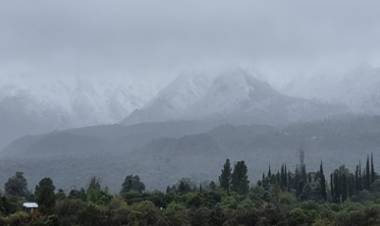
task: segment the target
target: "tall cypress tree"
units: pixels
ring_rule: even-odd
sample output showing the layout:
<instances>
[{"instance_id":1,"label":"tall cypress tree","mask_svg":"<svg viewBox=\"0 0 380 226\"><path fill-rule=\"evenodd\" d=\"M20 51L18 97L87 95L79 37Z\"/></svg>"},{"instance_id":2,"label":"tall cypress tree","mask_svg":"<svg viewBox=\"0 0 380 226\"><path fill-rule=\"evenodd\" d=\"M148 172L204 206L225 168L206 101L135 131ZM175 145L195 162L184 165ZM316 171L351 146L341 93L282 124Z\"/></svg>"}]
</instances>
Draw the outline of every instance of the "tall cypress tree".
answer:
<instances>
[{"instance_id":1,"label":"tall cypress tree","mask_svg":"<svg viewBox=\"0 0 380 226\"><path fill-rule=\"evenodd\" d=\"M286 166L284 163L281 167L281 182L280 184L282 189L283 189L287 188L287 171Z\"/></svg>"},{"instance_id":2,"label":"tall cypress tree","mask_svg":"<svg viewBox=\"0 0 380 226\"><path fill-rule=\"evenodd\" d=\"M348 197L348 190L347 175L344 173L342 173L341 176L341 194L342 200L340 201L344 202Z\"/></svg>"},{"instance_id":3,"label":"tall cypress tree","mask_svg":"<svg viewBox=\"0 0 380 226\"><path fill-rule=\"evenodd\" d=\"M373 157L373 153L371 153L371 183L373 183L376 179L376 174L374 168Z\"/></svg>"},{"instance_id":4,"label":"tall cypress tree","mask_svg":"<svg viewBox=\"0 0 380 226\"><path fill-rule=\"evenodd\" d=\"M327 198L326 181L323 168L323 164L321 160L319 175L320 179L320 187L322 199L323 198L326 202Z\"/></svg>"},{"instance_id":5,"label":"tall cypress tree","mask_svg":"<svg viewBox=\"0 0 380 226\"><path fill-rule=\"evenodd\" d=\"M277 171L276 176L276 184L281 185L281 178L280 171Z\"/></svg>"},{"instance_id":6,"label":"tall cypress tree","mask_svg":"<svg viewBox=\"0 0 380 226\"><path fill-rule=\"evenodd\" d=\"M226 191L228 192L230 191L231 181L232 171L229 158L228 160L227 158L223 168L220 176L219 177L220 186Z\"/></svg>"},{"instance_id":7,"label":"tall cypress tree","mask_svg":"<svg viewBox=\"0 0 380 226\"><path fill-rule=\"evenodd\" d=\"M302 193L303 185L300 172L298 167L296 167L294 181L294 186L296 191L296 195L298 198L301 193Z\"/></svg>"},{"instance_id":8,"label":"tall cypress tree","mask_svg":"<svg viewBox=\"0 0 380 226\"><path fill-rule=\"evenodd\" d=\"M248 193L249 189L249 182L247 172L248 171L244 161L239 161L235 164L234 169L232 175L231 185L231 189L236 192L240 194L244 194Z\"/></svg>"},{"instance_id":9,"label":"tall cypress tree","mask_svg":"<svg viewBox=\"0 0 380 226\"><path fill-rule=\"evenodd\" d=\"M289 188L289 184L288 173L286 163L284 166L284 184L286 189L288 190Z\"/></svg>"},{"instance_id":10,"label":"tall cypress tree","mask_svg":"<svg viewBox=\"0 0 380 226\"><path fill-rule=\"evenodd\" d=\"M359 161L358 170L358 181L359 179L358 184L359 187L358 191L361 191L363 188L363 181L362 172L362 168L361 161Z\"/></svg>"},{"instance_id":11,"label":"tall cypress tree","mask_svg":"<svg viewBox=\"0 0 380 226\"><path fill-rule=\"evenodd\" d=\"M272 177L271 168L270 163L268 169L267 177L270 178Z\"/></svg>"},{"instance_id":12,"label":"tall cypress tree","mask_svg":"<svg viewBox=\"0 0 380 226\"><path fill-rule=\"evenodd\" d=\"M335 194L334 181L333 174L331 174L330 177L330 187L331 197L332 201L335 201L334 196L335 198Z\"/></svg>"},{"instance_id":13,"label":"tall cypress tree","mask_svg":"<svg viewBox=\"0 0 380 226\"><path fill-rule=\"evenodd\" d=\"M357 165L355 171L355 191L356 193L360 191L361 189L361 185L360 187L361 182L359 176L360 175L359 172L359 165Z\"/></svg>"},{"instance_id":14,"label":"tall cypress tree","mask_svg":"<svg viewBox=\"0 0 380 226\"><path fill-rule=\"evenodd\" d=\"M340 202L341 200L341 195L340 197L341 192L341 189L339 181L339 176L337 172L334 172L333 180L334 186L334 201L336 202Z\"/></svg>"},{"instance_id":15,"label":"tall cypress tree","mask_svg":"<svg viewBox=\"0 0 380 226\"><path fill-rule=\"evenodd\" d=\"M370 169L369 157L367 156L366 166L365 179L365 188L368 190L370 187L371 182Z\"/></svg>"}]
</instances>

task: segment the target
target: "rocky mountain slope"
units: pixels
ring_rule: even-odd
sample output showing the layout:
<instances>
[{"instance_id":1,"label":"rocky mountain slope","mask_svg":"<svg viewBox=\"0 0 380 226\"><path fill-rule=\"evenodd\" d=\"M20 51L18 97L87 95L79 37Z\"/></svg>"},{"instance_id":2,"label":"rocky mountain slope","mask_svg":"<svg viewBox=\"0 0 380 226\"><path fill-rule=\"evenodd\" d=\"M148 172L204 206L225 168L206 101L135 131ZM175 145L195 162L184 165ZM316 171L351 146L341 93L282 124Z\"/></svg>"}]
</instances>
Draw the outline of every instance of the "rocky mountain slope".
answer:
<instances>
[{"instance_id":1,"label":"rocky mountain slope","mask_svg":"<svg viewBox=\"0 0 380 226\"><path fill-rule=\"evenodd\" d=\"M213 78L205 78L205 76L194 76L180 77L167 87L160 92L156 97L142 108L134 112L122 122L126 125L142 122L178 120L208 120L236 124L248 124L252 123L276 125L283 125L293 122L314 120L345 112L345 108L341 106L287 96L280 93L275 90L267 83L257 79L244 71L240 70L236 70L227 73L223 73Z\"/></svg>"},{"instance_id":2,"label":"rocky mountain slope","mask_svg":"<svg viewBox=\"0 0 380 226\"><path fill-rule=\"evenodd\" d=\"M380 118L372 116L340 116L334 118L313 122L292 124L281 128L261 125L240 126L226 125L216 126L193 122L149 123L130 126L122 126L118 125L70 130L39 136L25 137L14 142L0 153L0 181L3 181L17 170L24 171L32 184L38 181L42 176L50 176L55 178L57 186L67 188L76 184L85 185L91 176L99 176L105 178L104 182L113 190L117 191L123 178L128 174L139 174L150 188L161 188L165 185L173 183L180 178L189 176L198 181L218 175L221 166L226 157L236 161L244 158L249 164L250 176L253 181L258 178L270 163L275 170L282 162L287 162L290 167L294 167L298 160L297 151L301 147L306 151L308 166L315 167L323 160L328 171L329 166L344 162L354 164L356 160L364 157L368 153L373 152L376 160L380 160L379 152L380 142Z\"/></svg>"},{"instance_id":3,"label":"rocky mountain slope","mask_svg":"<svg viewBox=\"0 0 380 226\"><path fill-rule=\"evenodd\" d=\"M4 146L12 140L25 135L43 133L49 132L55 130L101 124L111 123L115 123L119 121L135 109L140 107L153 95L155 91L147 87L115 81L111 82L93 80L93 81L77 79L58 80L48 79L43 81L25 77L6 78L2 77L0 81L0 147Z\"/></svg>"}]
</instances>

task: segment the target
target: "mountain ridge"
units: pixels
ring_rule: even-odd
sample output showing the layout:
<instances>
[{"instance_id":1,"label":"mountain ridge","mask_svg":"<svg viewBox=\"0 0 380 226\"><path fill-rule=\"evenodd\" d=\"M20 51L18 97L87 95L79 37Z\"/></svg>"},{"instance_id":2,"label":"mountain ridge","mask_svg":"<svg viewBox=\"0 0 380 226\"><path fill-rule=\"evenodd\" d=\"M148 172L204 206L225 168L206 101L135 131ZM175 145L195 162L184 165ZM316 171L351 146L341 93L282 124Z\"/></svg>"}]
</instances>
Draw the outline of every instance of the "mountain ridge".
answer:
<instances>
[{"instance_id":1,"label":"mountain ridge","mask_svg":"<svg viewBox=\"0 0 380 226\"><path fill-rule=\"evenodd\" d=\"M318 101L287 96L282 94L273 88L267 83L256 78L242 70L229 72L220 74L211 79L198 80L199 76L182 78L178 78L160 93L149 103L139 110L135 111L122 121L122 124L127 125L143 122L181 120L218 120L226 123L239 124L249 123L270 124L284 124L300 120L314 120L326 117L330 115L340 114L348 110L343 106L323 103ZM189 100L186 102L182 102L177 100ZM189 82L194 80L198 82L192 82L188 85ZM190 94L188 99L186 94ZM199 87L195 85L201 84Z\"/></svg>"},{"instance_id":2,"label":"mountain ridge","mask_svg":"<svg viewBox=\"0 0 380 226\"><path fill-rule=\"evenodd\" d=\"M274 168L285 161L292 167L297 161L297 149L303 145L310 161L310 166L317 167L321 159L326 163L326 168L339 162L349 162L359 156L364 152L373 152L376 159L380 158L377 154L380 146L380 117L374 116L354 116L346 115L312 122L298 123L283 127L276 127L264 125L209 125L207 129L203 122L195 126L193 122L177 122L159 123L134 125L130 127L123 127L119 125L107 126L108 132L98 132L91 128L72 130L45 135L31 136L15 141L8 150L0 151L0 180L4 180L16 171L24 171L31 181L36 182L41 175L57 178L57 186L68 186L76 184L82 184L92 176L99 176L107 179L106 183L110 185L112 189L117 189L125 174L139 174L149 187L162 189L164 185L173 183L183 176L191 176L198 181L218 175L211 169L218 169L226 157L233 160L246 159L253 163L249 167L253 181L263 172L256 172L266 167L271 155L276 155L279 159L270 163ZM127 131L115 138L106 136L112 135L115 128L119 131ZM77 178L69 178L75 172ZM64 145L69 142L73 145ZM88 130L95 131L91 134Z\"/></svg>"}]
</instances>

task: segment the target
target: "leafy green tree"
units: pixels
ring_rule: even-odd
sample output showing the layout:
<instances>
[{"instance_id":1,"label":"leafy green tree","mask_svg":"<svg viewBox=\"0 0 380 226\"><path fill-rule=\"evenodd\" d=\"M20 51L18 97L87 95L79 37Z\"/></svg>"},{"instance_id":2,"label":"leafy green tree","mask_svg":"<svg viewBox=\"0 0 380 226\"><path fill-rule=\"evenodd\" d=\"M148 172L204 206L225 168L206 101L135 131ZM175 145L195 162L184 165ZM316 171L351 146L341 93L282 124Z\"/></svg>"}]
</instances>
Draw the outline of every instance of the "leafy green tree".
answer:
<instances>
[{"instance_id":1,"label":"leafy green tree","mask_svg":"<svg viewBox=\"0 0 380 226\"><path fill-rule=\"evenodd\" d=\"M27 181L24 176L23 173L24 172L16 172L16 174L8 179L8 180L5 184L5 194L9 196L25 197L29 195L29 192L27 186Z\"/></svg>"},{"instance_id":2,"label":"leafy green tree","mask_svg":"<svg viewBox=\"0 0 380 226\"><path fill-rule=\"evenodd\" d=\"M244 194L248 193L249 189L249 182L247 172L248 170L246 165L244 161L239 161L235 164L234 169L232 174L232 178L231 182L232 186L231 185L232 190L240 194Z\"/></svg>"},{"instance_id":3,"label":"leafy green tree","mask_svg":"<svg viewBox=\"0 0 380 226\"><path fill-rule=\"evenodd\" d=\"M107 216L107 212L105 208L99 207L93 204L89 204L91 205L87 205L85 209L81 210L78 215L78 220L81 226L100 226L109 225L110 221L109 223Z\"/></svg>"},{"instance_id":4,"label":"leafy green tree","mask_svg":"<svg viewBox=\"0 0 380 226\"><path fill-rule=\"evenodd\" d=\"M169 225L176 226L190 226L190 221L189 217L187 213L187 210L184 205L175 202L171 202L168 206L164 211L164 213L168 221Z\"/></svg>"},{"instance_id":5,"label":"leafy green tree","mask_svg":"<svg viewBox=\"0 0 380 226\"><path fill-rule=\"evenodd\" d=\"M290 211L288 215L289 225L300 226L307 225L311 225L309 224L308 223L308 217L303 209L299 208L295 208Z\"/></svg>"},{"instance_id":6,"label":"leafy green tree","mask_svg":"<svg viewBox=\"0 0 380 226\"><path fill-rule=\"evenodd\" d=\"M137 225L146 226L150 225L161 226L167 226L169 225L166 218L164 216L162 211L153 204L152 202L148 201L142 201L131 206L130 221L134 223L131 225Z\"/></svg>"},{"instance_id":7,"label":"leafy green tree","mask_svg":"<svg viewBox=\"0 0 380 226\"><path fill-rule=\"evenodd\" d=\"M190 209L190 213L191 225L194 226L207 226L211 225L209 223L211 212L208 208L203 207L199 207L201 208Z\"/></svg>"},{"instance_id":8,"label":"leafy green tree","mask_svg":"<svg viewBox=\"0 0 380 226\"><path fill-rule=\"evenodd\" d=\"M130 192L134 192L141 193L145 190L145 186L143 182L141 182L139 176L137 175L128 175L125 179L122 185L122 187L120 193L122 195L123 195Z\"/></svg>"},{"instance_id":9,"label":"leafy green tree","mask_svg":"<svg viewBox=\"0 0 380 226\"><path fill-rule=\"evenodd\" d=\"M196 187L194 183L191 179L187 178L183 178L177 183L176 187L176 191L180 193L186 193L191 192L196 190Z\"/></svg>"},{"instance_id":10,"label":"leafy green tree","mask_svg":"<svg viewBox=\"0 0 380 226\"><path fill-rule=\"evenodd\" d=\"M230 191L231 181L232 171L229 158L227 159L225 163L220 176L219 177L219 181L220 185L224 190L228 192Z\"/></svg>"},{"instance_id":11,"label":"leafy green tree","mask_svg":"<svg viewBox=\"0 0 380 226\"><path fill-rule=\"evenodd\" d=\"M226 217L224 213L223 214L223 209L218 206L211 211L209 219L209 222L208 222L210 226L217 226L224 225L222 224L226 221Z\"/></svg>"},{"instance_id":12,"label":"leafy green tree","mask_svg":"<svg viewBox=\"0 0 380 226\"><path fill-rule=\"evenodd\" d=\"M51 212L52 208L54 207L56 202L54 190L55 190L55 186L53 185L53 181L49 178L43 178L36 187L35 190L35 195L40 209L44 212Z\"/></svg>"},{"instance_id":13,"label":"leafy green tree","mask_svg":"<svg viewBox=\"0 0 380 226\"><path fill-rule=\"evenodd\" d=\"M66 226L79 225L79 221L78 216L79 218L79 213L81 213L86 209L87 205L85 202L79 199L64 199L66 200L57 201L55 209L55 214L58 216L59 220L60 226Z\"/></svg>"},{"instance_id":14,"label":"leafy green tree","mask_svg":"<svg viewBox=\"0 0 380 226\"><path fill-rule=\"evenodd\" d=\"M87 196L87 200L93 203L98 204L107 204L111 201L112 197L112 195L110 195L107 188L105 188L103 189L101 185L100 179L96 177L92 177L88 186L86 196Z\"/></svg>"},{"instance_id":15,"label":"leafy green tree","mask_svg":"<svg viewBox=\"0 0 380 226\"><path fill-rule=\"evenodd\" d=\"M71 199L79 199L83 201L86 201L87 200L87 196L86 192L84 188L79 189L81 190L72 189L69 193L68 198Z\"/></svg>"},{"instance_id":16,"label":"leafy green tree","mask_svg":"<svg viewBox=\"0 0 380 226\"><path fill-rule=\"evenodd\" d=\"M57 193L56 194L56 200L64 200L66 197L66 195L63 189L59 189Z\"/></svg>"}]
</instances>

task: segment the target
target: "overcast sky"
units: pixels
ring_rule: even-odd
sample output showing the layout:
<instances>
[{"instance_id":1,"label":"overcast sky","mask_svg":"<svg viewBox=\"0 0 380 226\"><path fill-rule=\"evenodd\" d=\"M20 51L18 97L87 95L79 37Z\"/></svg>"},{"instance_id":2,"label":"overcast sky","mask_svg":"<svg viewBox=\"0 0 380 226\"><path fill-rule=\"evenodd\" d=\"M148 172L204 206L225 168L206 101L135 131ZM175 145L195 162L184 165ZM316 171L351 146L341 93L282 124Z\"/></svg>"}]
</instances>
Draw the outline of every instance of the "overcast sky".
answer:
<instances>
[{"instance_id":1,"label":"overcast sky","mask_svg":"<svg viewBox=\"0 0 380 226\"><path fill-rule=\"evenodd\" d=\"M184 71L199 70L217 70L228 67L242 67L267 73L271 79L283 80L287 78L300 76L317 71L342 70L362 64L380 65L380 1L350 0L335 1L329 0L317 0L313 1L297 0L260 1L248 0L206 0L161 0L157 1L131 0L101 0L66 0L62 1L38 0L2 0L0 7L0 76L11 75L37 76L41 77L88 76L119 76L150 81L165 81Z\"/></svg>"}]
</instances>

